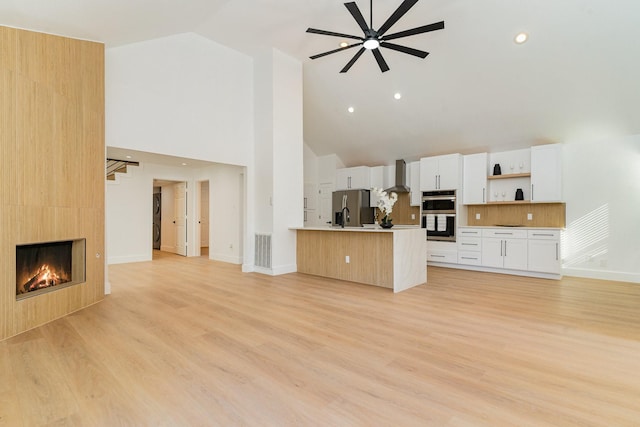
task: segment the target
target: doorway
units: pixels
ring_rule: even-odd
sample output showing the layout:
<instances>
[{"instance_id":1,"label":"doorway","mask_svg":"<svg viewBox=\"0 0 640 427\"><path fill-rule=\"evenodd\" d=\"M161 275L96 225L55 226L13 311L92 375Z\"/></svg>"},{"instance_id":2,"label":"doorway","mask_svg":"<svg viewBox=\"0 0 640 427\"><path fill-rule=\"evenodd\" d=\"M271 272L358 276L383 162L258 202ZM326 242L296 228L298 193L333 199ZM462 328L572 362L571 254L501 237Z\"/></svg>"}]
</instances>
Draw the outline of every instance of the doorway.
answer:
<instances>
[{"instance_id":1,"label":"doorway","mask_svg":"<svg viewBox=\"0 0 640 427\"><path fill-rule=\"evenodd\" d=\"M153 186L154 190L153 199L154 203L152 212L154 223L152 249L174 253L178 255L187 256L188 247L187 240L188 199L187 190L187 183L178 181L154 180ZM158 216L160 225L158 234L156 233L155 222ZM157 212L156 199L159 205L159 212ZM159 241L156 244L156 234Z\"/></svg>"},{"instance_id":2,"label":"doorway","mask_svg":"<svg viewBox=\"0 0 640 427\"><path fill-rule=\"evenodd\" d=\"M209 180L205 181L199 181L197 184L199 188L197 191L198 198L197 203L198 218L196 235L199 239L200 256L209 256L210 236L210 191Z\"/></svg>"}]
</instances>

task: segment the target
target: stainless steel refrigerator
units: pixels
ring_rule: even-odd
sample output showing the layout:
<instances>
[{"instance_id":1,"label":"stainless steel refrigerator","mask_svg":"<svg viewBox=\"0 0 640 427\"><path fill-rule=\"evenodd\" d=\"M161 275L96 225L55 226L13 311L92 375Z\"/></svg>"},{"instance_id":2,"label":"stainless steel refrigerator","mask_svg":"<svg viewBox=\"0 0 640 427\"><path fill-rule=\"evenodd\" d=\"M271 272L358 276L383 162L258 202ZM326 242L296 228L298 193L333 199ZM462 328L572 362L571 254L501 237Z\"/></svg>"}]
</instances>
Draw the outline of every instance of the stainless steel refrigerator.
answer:
<instances>
[{"instance_id":1,"label":"stainless steel refrigerator","mask_svg":"<svg viewBox=\"0 0 640 427\"><path fill-rule=\"evenodd\" d=\"M364 224L372 224L374 221L374 208L370 207L370 190L345 190L332 192L332 225L337 226L343 225L344 219L344 226L355 227L360 227Z\"/></svg>"}]
</instances>

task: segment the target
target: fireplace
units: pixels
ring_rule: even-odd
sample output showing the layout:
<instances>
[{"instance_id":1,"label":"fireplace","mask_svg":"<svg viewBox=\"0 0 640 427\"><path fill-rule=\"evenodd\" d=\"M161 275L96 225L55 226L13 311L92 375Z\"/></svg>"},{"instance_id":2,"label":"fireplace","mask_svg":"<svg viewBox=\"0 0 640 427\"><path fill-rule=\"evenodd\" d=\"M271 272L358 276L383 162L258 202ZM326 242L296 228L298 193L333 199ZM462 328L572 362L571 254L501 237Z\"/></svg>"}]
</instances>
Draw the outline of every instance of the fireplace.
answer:
<instances>
[{"instance_id":1,"label":"fireplace","mask_svg":"<svg viewBox=\"0 0 640 427\"><path fill-rule=\"evenodd\" d=\"M86 240L81 238L76 240L44 242L20 245L16 246L16 299L21 299L60 289L85 282L85 254Z\"/></svg>"}]
</instances>

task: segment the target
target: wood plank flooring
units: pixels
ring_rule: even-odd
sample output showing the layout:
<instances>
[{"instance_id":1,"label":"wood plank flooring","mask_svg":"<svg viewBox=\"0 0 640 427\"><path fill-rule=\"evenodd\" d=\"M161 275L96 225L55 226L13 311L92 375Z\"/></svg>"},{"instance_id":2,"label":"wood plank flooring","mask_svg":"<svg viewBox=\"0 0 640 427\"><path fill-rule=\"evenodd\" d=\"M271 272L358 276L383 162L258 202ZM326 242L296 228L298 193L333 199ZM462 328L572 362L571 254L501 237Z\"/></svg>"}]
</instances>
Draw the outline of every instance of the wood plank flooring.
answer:
<instances>
[{"instance_id":1,"label":"wood plank flooring","mask_svg":"<svg viewBox=\"0 0 640 427\"><path fill-rule=\"evenodd\" d=\"M98 304L0 343L0 426L458 426L640 426L640 285L571 278L555 281L429 267L429 283L395 295L387 289L297 274L274 277L241 273L239 266L160 253L155 261L109 266L112 294Z\"/></svg>"}]
</instances>

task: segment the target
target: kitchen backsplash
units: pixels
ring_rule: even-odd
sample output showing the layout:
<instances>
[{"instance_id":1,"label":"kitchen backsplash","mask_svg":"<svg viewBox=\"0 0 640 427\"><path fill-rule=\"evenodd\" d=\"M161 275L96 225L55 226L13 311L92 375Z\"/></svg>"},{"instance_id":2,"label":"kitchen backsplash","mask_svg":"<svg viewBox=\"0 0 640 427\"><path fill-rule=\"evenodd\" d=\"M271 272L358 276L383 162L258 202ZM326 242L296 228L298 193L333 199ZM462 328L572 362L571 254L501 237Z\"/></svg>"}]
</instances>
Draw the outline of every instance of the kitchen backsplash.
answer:
<instances>
[{"instance_id":1,"label":"kitchen backsplash","mask_svg":"<svg viewBox=\"0 0 640 427\"><path fill-rule=\"evenodd\" d=\"M476 205L467 206L467 226L517 225L531 227L554 227L565 228L566 224L566 207L565 203L521 203L517 204L498 204ZM480 214L480 219L476 219L476 214ZM531 220L527 219L529 214L531 214Z\"/></svg>"}]
</instances>

